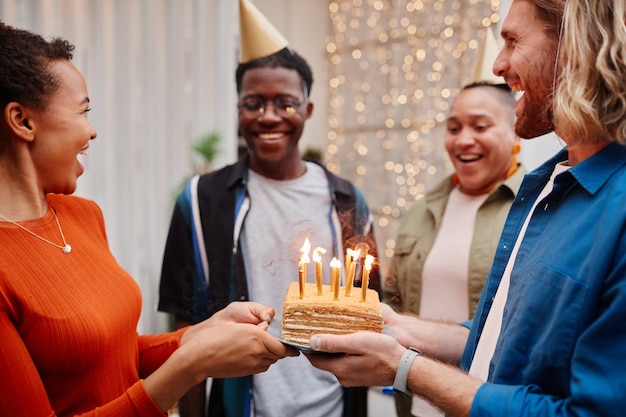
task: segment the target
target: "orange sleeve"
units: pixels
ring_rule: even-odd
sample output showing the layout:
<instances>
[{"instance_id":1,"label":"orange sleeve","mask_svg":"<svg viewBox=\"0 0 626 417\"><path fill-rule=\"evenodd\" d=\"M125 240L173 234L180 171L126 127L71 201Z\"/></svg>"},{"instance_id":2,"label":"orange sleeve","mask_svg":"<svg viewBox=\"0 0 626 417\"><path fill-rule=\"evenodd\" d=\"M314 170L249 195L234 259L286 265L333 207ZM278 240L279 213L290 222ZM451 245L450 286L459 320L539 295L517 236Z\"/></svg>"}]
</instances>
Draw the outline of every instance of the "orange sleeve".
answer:
<instances>
[{"instance_id":1,"label":"orange sleeve","mask_svg":"<svg viewBox=\"0 0 626 417\"><path fill-rule=\"evenodd\" d=\"M36 367L9 316L5 310L0 310L0 332L2 339L0 350L0 406L1 415L12 416L45 417L52 417L57 415L52 408ZM147 417L161 417L165 415L147 393L144 388L143 381L139 380L131 386L121 395L112 401L86 413L74 414L75 416L112 417L126 416ZM167 342L158 343L156 349L166 353L175 343L176 347L181 336L175 337L170 335ZM153 357L151 352L147 357Z\"/></svg>"},{"instance_id":2,"label":"orange sleeve","mask_svg":"<svg viewBox=\"0 0 626 417\"><path fill-rule=\"evenodd\" d=\"M180 339L186 328L183 328L174 332L170 333L154 335L147 335L139 336L139 375L142 379L148 376L162 365L173 352L179 347Z\"/></svg>"}]
</instances>

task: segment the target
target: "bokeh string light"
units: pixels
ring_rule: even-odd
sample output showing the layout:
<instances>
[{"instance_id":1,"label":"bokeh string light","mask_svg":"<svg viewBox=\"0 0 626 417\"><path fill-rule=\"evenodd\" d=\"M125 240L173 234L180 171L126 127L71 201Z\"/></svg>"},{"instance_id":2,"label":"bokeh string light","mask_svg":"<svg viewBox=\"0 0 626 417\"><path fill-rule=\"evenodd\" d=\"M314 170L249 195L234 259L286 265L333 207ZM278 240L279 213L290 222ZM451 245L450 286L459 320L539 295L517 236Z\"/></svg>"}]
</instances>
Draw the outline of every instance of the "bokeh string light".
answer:
<instances>
[{"instance_id":1,"label":"bokeh string light","mask_svg":"<svg viewBox=\"0 0 626 417\"><path fill-rule=\"evenodd\" d=\"M486 28L499 21L499 0L336 0L329 3L331 30L327 40L327 49L330 65L330 93L328 146L325 157L329 169L353 181L364 193L374 213L380 264L384 273L394 252L396 234L401 218L412 202L424 196L425 192L452 169L445 151L443 140L446 116L451 100L462 85L473 80L477 49L485 35Z\"/></svg>"}]
</instances>

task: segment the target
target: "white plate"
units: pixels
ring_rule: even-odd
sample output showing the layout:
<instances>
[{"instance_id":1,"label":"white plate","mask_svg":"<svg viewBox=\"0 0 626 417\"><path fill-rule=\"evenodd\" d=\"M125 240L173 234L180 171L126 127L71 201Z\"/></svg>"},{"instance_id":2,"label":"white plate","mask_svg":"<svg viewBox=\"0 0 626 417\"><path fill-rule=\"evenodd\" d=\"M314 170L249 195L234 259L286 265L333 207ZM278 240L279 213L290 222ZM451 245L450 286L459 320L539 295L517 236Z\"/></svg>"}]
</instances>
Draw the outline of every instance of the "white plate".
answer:
<instances>
[{"instance_id":1,"label":"white plate","mask_svg":"<svg viewBox=\"0 0 626 417\"><path fill-rule=\"evenodd\" d=\"M278 340L284 344L291 347L295 348L304 353L318 353L318 352L312 349L311 347L307 345L303 345L283 340L279 338ZM324 353L325 352L321 352L319 353Z\"/></svg>"}]
</instances>

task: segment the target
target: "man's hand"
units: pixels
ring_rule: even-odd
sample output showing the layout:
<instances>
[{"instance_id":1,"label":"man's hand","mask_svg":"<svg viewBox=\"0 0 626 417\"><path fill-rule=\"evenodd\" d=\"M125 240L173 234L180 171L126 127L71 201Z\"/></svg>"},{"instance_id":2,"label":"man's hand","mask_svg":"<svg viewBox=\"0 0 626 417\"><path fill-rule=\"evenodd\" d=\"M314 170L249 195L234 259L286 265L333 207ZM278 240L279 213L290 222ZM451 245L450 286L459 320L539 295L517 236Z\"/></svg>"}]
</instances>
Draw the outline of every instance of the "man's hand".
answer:
<instances>
[{"instance_id":1,"label":"man's hand","mask_svg":"<svg viewBox=\"0 0 626 417\"><path fill-rule=\"evenodd\" d=\"M328 355L315 353L305 354L314 367L328 371L334 374L342 385L347 387L354 386L373 386L392 385L397 366L405 349L391 336L373 332L358 332L347 335L315 335L311 337L310 344L313 350L334 353L343 353L343 355Z\"/></svg>"}]
</instances>

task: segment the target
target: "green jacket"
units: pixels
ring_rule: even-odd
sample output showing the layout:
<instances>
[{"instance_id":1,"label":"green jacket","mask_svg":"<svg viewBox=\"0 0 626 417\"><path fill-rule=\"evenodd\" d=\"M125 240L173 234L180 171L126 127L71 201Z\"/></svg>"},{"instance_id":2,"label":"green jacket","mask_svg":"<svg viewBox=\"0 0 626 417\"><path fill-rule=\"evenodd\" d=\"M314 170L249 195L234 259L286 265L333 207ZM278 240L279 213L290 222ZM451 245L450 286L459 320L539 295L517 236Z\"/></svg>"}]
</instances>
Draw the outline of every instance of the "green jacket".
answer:
<instances>
[{"instance_id":1,"label":"green jacket","mask_svg":"<svg viewBox=\"0 0 626 417\"><path fill-rule=\"evenodd\" d=\"M421 293L422 273L425 261L434 243L449 196L454 187L453 176L450 175L428 192L424 198L412 204L402 222L398 232L392 266L384 285L383 292L383 300L398 311L419 314ZM509 210L526 172L525 168L520 165L519 169L509 178L492 190L489 196L480 207L477 213L471 246L468 276L469 310L469 317L473 316L486 278L490 269L503 226Z\"/></svg>"}]
</instances>

